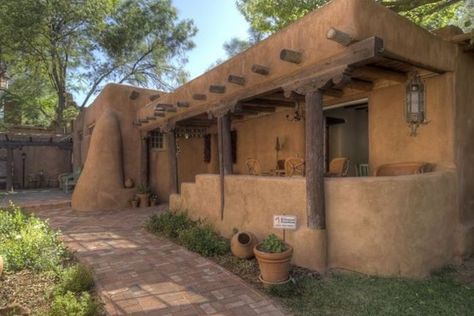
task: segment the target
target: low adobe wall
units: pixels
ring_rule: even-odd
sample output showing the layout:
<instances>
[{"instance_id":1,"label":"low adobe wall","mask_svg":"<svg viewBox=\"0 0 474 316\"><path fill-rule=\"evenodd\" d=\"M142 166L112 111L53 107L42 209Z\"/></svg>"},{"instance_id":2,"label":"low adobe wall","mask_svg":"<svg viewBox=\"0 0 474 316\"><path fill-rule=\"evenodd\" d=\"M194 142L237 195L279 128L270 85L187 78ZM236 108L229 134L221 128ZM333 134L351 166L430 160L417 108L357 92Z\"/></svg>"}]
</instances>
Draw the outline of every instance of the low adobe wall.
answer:
<instances>
[{"instance_id":1,"label":"low adobe wall","mask_svg":"<svg viewBox=\"0 0 474 316\"><path fill-rule=\"evenodd\" d=\"M272 216L278 214L297 215L298 227L296 231L287 231L286 239L295 249L293 260L295 264L320 271L324 270L324 255L328 254L329 267L347 269L375 275L394 275L420 277L427 275L431 270L452 262L457 255L458 233L459 226L456 189L456 176L454 171L441 171L428 174L412 176L326 179L327 223L328 250L324 249L326 232L308 229L306 221L306 205L305 178L290 178L242 176L227 176L225 182L225 201L224 220L220 221L219 177L215 175L198 175L195 183L183 183L181 189L181 195L171 195L170 204L172 210L187 210L192 218L204 218L226 237L231 237L233 228L252 231L261 239L266 235L273 232L281 236L282 232L272 229Z\"/></svg>"}]
</instances>

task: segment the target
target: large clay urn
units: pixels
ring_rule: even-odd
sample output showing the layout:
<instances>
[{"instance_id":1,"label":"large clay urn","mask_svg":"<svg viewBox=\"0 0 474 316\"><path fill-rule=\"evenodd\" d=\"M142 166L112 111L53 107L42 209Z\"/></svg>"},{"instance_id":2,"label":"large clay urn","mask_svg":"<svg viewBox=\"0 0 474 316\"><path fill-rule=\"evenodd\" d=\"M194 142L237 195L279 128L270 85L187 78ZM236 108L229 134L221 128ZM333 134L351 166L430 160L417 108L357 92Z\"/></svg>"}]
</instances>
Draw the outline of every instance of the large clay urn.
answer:
<instances>
[{"instance_id":1,"label":"large clay urn","mask_svg":"<svg viewBox=\"0 0 474 316\"><path fill-rule=\"evenodd\" d=\"M288 245L286 250L282 252L276 253L265 252L260 250L259 249L260 244L254 247L254 253L257 259L260 268L261 274L261 280L265 283L271 284L275 284L282 283L288 281L289 277L289 273L290 263L293 251L292 247Z\"/></svg>"},{"instance_id":2,"label":"large clay urn","mask_svg":"<svg viewBox=\"0 0 474 316\"><path fill-rule=\"evenodd\" d=\"M250 232L241 231L237 233L232 237L231 242L231 251L233 255L239 258L244 259L248 259L253 258L254 254L253 250L257 242L255 235Z\"/></svg>"}]
</instances>

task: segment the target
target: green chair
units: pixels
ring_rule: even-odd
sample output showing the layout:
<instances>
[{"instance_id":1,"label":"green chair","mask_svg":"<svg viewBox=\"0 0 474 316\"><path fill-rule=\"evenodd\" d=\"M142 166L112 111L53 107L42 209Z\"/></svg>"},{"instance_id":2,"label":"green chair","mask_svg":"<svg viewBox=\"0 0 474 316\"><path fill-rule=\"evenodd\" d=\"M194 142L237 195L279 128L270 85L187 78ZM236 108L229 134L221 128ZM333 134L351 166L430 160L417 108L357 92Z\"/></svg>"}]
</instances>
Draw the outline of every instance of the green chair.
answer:
<instances>
[{"instance_id":1,"label":"green chair","mask_svg":"<svg viewBox=\"0 0 474 316\"><path fill-rule=\"evenodd\" d=\"M360 177L367 177L369 174L369 168L368 164L358 164L357 167L357 176Z\"/></svg>"},{"instance_id":2,"label":"green chair","mask_svg":"<svg viewBox=\"0 0 474 316\"><path fill-rule=\"evenodd\" d=\"M76 169L73 173L67 173L61 174L58 176L58 180L60 189L67 193L69 192L69 190L73 189L77 183L78 180L81 172L80 168Z\"/></svg>"}]
</instances>

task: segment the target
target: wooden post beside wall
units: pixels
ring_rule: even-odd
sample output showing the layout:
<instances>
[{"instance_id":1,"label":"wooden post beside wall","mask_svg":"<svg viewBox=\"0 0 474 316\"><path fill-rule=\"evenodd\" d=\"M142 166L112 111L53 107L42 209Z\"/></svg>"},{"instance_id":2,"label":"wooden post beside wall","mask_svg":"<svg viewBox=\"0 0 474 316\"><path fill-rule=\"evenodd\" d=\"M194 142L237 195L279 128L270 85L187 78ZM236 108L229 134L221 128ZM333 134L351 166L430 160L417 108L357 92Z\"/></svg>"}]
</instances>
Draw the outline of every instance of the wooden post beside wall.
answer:
<instances>
[{"instance_id":1,"label":"wooden post beside wall","mask_svg":"<svg viewBox=\"0 0 474 316\"><path fill-rule=\"evenodd\" d=\"M308 226L311 228L324 230L326 227L325 204L324 175L324 133L323 110L323 93L319 90L315 90L306 93L306 117L305 121L306 141L305 149L306 159L306 181L307 203L307 218Z\"/></svg>"},{"instance_id":2,"label":"wooden post beside wall","mask_svg":"<svg viewBox=\"0 0 474 316\"><path fill-rule=\"evenodd\" d=\"M7 148L6 165L6 191L8 191L12 190L13 184L13 149L11 148Z\"/></svg>"},{"instance_id":3,"label":"wooden post beside wall","mask_svg":"<svg viewBox=\"0 0 474 316\"><path fill-rule=\"evenodd\" d=\"M178 186L177 163L177 156L176 139L175 130L173 129L168 132L168 137L169 171L169 176L170 194L175 194L179 192Z\"/></svg>"},{"instance_id":4,"label":"wooden post beside wall","mask_svg":"<svg viewBox=\"0 0 474 316\"><path fill-rule=\"evenodd\" d=\"M231 122L229 113L222 116L218 116L217 122L218 124L218 143L219 163L220 185L220 212L221 220L223 220L224 215L225 199L224 197L225 191L224 185L225 181L224 176L227 175L232 174L232 164L231 141L231 137L230 128Z\"/></svg>"}]
</instances>

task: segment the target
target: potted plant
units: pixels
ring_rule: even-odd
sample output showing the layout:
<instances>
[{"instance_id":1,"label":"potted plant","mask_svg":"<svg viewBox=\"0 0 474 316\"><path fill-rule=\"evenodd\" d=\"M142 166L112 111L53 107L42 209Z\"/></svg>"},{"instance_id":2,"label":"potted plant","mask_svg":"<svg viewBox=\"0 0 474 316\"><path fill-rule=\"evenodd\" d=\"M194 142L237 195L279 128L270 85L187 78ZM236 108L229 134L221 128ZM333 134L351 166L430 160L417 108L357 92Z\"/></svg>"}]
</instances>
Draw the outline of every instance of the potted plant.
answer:
<instances>
[{"instance_id":1,"label":"potted plant","mask_svg":"<svg viewBox=\"0 0 474 316\"><path fill-rule=\"evenodd\" d=\"M257 259L261 273L260 277L261 281L267 284L279 284L287 282L289 279L289 273L290 263L293 251L292 247L280 239L274 234L270 234L260 243L254 247L254 254Z\"/></svg>"},{"instance_id":2,"label":"potted plant","mask_svg":"<svg viewBox=\"0 0 474 316\"><path fill-rule=\"evenodd\" d=\"M149 187L145 185L139 185L137 189L137 195L139 202L140 207L149 207L149 203L150 191Z\"/></svg>"},{"instance_id":3,"label":"potted plant","mask_svg":"<svg viewBox=\"0 0 474 316\"><path fill-rule=\"evenodd\" d=\"M158 201L159 202L157 194L153 194L150 196L150 200L151 206L155 206L158 205Z\"/></svg>"},{"instance_id":4,"label":"potted plant","mask_svg":"<svg viewBox=\"0 0 474 316\"><path fill-rule=\"evenodd\" d=\"M129 202L132 208L137 208L138 206L139 201L137 197L136 196L132 197L129 201Z\"/></svg>"}]
</instances>

